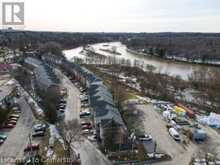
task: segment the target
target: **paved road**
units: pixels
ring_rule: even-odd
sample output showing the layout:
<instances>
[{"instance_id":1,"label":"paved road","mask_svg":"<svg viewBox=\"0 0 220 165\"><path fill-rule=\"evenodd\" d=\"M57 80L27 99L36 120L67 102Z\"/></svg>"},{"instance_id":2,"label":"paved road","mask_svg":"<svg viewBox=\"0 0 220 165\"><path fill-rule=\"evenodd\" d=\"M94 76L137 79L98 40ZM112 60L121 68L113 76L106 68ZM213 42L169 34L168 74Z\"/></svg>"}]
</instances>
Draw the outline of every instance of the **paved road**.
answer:
<instances>
[{"instance_id":1,"label":"paved road","mask_svg":"<svg viewBox=\"0 0 220 165\"><path fill-rule=\"evenodd\" d=\"M19 159L17 158L22 158L23 154L23 150L26 146L28 142L28 136L31 131L31 128L33 124L34 119L31 108L30 107L27 103L23 96L18 101L19 104L22 110L21 115L17 123L15 128L11 129L8 133L8 137L2 146L0 146L0 156L3 157L13 157Z\"/></svg>"},{"instance_id":2,"label":"paved road","mask_svg":"<svg viewBox=\"0 0 220 165\"><path fill-rule=\"evenodd\" d=\"M76 142L73 144L75 149L79 151L81 157L81 161L82 165L112 165L112 163L95 147L92 143L85 139L83 142Z\"/></svg>"},{"instance_id":3,"label":"paved road","mask_svg":"<svg viewBox=\"0 0 220 165\"><path fill-rule=\"evenodd\" d=\"M63 83L67 89L68 91L67 104L65 114L65 120L66 122L74 119L78 119L79 121L80 105L81 107L80 102L80 93L79 91L67 77L64 77L63 82Z\"/></svg>"},{"instance_id":4,"label":"paved road","mask_svg":"<svg viewBox=\"0 0 220 165\"><path fill-rule=\"evenodd\" d=\"M56 75L62 80L61 82L64 87L67 88L67 92L68 94L67 99L67 103L65 113L65 122L66 122L70 121L74 119L78 119L79 120L80 104L80 92L67 77L58 70L56 68Z\"/></svg>"},{"instance_id":5,"label":"paved road","mask_svg":"<svg viewBox=\"0 0 220 165\"><path fill-rule=\"evenodd\" d=\"M108 165L112 164L93 144L87 140L86 139L80 142L75 142L72 144L77 151L80 155L82 163L82 165ZM57 70L56 71L57 75L61 78L62 78L62 85L67 88L68 91L67 104L65 115L65 120L66 122L73 119L78 119L79 121L80 106L81 108L80 101L80 92L68 78Z\"/></svg>"},{"instance_id":6,"label":"paved road","mask_svg":"<svg viewBox=\"0 0 220 165\"><path fill-rule=\"evenodd\" d=\"M184 165L188 164L190 160L192 155L193 155L197 148L194 144L190 143L190 145L185 149L179 144L171 138L166 128L166 122L163 120L161 115L155 111L153 106L154 105L151 104L147 105L137 105L137 109L139 109L142 113L143 111L143 118L144 126L146 133L147 133L151 134L154 139L156 140L160 151L164 151L170 155L172 156L172 161L159 163L156 164L167 165L176 165L176 164L180 165Z\"/></svg>"}]
</instances>

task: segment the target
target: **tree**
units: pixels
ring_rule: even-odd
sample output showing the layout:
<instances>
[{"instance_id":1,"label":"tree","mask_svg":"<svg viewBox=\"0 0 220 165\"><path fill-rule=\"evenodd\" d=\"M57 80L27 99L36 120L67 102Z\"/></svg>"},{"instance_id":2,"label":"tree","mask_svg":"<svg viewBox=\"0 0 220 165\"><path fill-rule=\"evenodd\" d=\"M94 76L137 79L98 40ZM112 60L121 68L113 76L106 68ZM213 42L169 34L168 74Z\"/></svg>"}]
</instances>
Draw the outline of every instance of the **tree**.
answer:
<instances>
[{"instance_id":1,"label":"tree","mask_svg":"<svg viewBox=\"0 0 220 165\"><path fill-rule=\"evenodd\" d=\"M153 52L153 48L151 46L149 49L149 54L151 55L155 54Z\"/></svg>"},{"instance_id":2,"label":"tree","mask_svg":"<svg viewBox=\"0 0 220 165\"><path fill-rule=\"evenodd\" d=\"M50 53L54 55L62 56L63 54L62 55L62 50L61 45L55 42L48 42L44 44L40 44L39 49L40 53L42 54L46 53Z\"/></svg>"},{"instance_id":3,"label":"tree","mask_svg":"<svg viewBox=\"0 0 220 165\"><path fill-rule=\"evenodd\" d=\"M104 136L104 147L110 151L116 151L118 149L118 145L116 143L117 136L120 136L117 134L118 130L117 129L119 128L116 123L112 118L111 120L107 122L110 122L106 124L105 128L103 128Z\"/></svg>"},{"instance_id":4,"label":"tree","mask_svg":"<svg viewBox=\"0 0 220 165\"><path fill-rule=\"evenodd\" d=\"M153 65L147 64L146 66L146 70L150 72L152 72L156 70L156 67Z\"/></svg>"},{"instance_id":5,"label":"tree","mask_svg":"<svg viewBox=\"0 0 220 165\"><path fill-rule=\"evenodd\" d=\"M4 109L0 108L0 124L1 124L6 120L9 113L9 110L8 109Z\"/></svg>"},{"instance_id":6,"label":"tree","mask_svg":"<svg viewBox=\"0 0 220 165\"><path fill-rule=\"evenodd\" d=\"M65 143L66 151L66 155L69 159L70 158L74 157L76 160L76 154L73 149L72 147L74 146L71 144L75 141L79 140L80 139L80 135L81 127L77 119L72 120L67 122L61 122L59 126L60 131L61 135L63 138Z\"/></svg>"},{"instance_id":7,"label":"tree","mask_svg":"<svg viewBox=\"0 0 220 165\"><path fill-rule=\"evenodd\" d=\"M43 100L42 103L45 109L45 114L48 121L49 122L53 124L57 121L58 117L57 119L57 109L56 104L57 106L59 102L61 95L60 97L59 91L56 86L52 86L50 87L45 91L39 89L38 92L39 95L42 99Z\"/></svg>"},{"instance_id":8,"label":"tree","mask_svg":"<svg viewBox=\"0 0 220 165\"><path fill-rule=\"evenodd\" d=\"M160 48L158 54L159 56L163 58L163 56L164 58L166 54L166 50L164 48Z\"/></svg>"}]
</instances>

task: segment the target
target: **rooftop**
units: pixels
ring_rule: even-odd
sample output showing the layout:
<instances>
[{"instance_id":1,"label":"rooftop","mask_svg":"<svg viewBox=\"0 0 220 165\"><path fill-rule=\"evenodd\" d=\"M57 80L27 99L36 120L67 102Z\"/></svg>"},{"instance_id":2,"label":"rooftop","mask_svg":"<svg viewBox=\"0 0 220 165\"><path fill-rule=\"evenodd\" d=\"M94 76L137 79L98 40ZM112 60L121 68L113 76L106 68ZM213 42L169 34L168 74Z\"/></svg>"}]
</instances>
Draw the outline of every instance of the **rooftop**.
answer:
<instances>
[{"instance_id":1,"label":"rooftop","mask_svg":"<svg viewBox=\"0 0 220 165\"><path fill-rule=\"evenodd\" d=\"M1 80L0 78L0 101L1 101L13 91L15 82L11 79L9 78L11 77L6 77L0 76Z\"/></svg>"}]
</instances>

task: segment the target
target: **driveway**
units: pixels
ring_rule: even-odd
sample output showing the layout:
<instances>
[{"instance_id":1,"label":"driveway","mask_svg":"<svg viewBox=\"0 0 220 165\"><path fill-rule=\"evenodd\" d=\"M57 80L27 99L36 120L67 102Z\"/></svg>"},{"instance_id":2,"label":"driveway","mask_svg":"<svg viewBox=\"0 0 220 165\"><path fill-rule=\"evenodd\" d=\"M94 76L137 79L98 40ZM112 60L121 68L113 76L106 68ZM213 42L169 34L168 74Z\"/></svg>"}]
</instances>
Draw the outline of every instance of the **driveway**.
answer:
<instances>
[{"instance_id":1,"label":"driveway","mask_svg":"<svg viewBox=\"0 0 220 165\"><path fill-rule=\"evenodd\" d=\"M79 151L81 159L81 161L82 165L112 165L112 164L101 152L101 151L96 148L91 142L86 139L82 140L84 141L79 142L75 142L73 145L76 150Z\"/></svg>"}]
</instances>

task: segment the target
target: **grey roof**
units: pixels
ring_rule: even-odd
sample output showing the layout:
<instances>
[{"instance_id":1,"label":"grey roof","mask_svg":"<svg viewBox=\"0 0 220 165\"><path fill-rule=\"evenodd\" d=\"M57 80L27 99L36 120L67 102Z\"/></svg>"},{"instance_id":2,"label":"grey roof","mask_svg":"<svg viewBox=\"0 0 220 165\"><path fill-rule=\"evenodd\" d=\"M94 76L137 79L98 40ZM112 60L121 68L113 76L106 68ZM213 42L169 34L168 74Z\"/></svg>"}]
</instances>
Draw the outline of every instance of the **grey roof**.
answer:
<instances>
[{"instance_id":1,"label":"grey roof","mask_svg":"<svg viewBox=\"0 0 220 165\"><path fill-rule=\"evenodd\" d=\"M9 95L10 95L10 94L13 90L13 86L11 85L4 85L0 86L0 102L6 97Z\"/></svg>"},{"instance_id":2,"label":"grey roof","mask_svg":"<svg viewBox=\"0 0 220 165\"><path fill-rule=\"evenodd\" d=\"M24 58L26 59L24 60L26 64L32 65L34 67L38 67L43 64L42 63L40 60L39 60L35 58L30 57L26 57L28 58Z\"/></svg>"},{"instance_id":3,"label":"grey roof","mask_svg":"<svg viewBox=\"0 0 220 165\"><path fill-rule=\"evenodd\" d=\"M94 112L95 120L97 124L101 122L102 120L111 119L112 119L118 124L125 126L120 114L118 110L115 106L112 95L111 94L105 85L101 84L91 84L89 88L89 93L91 106L93 107Z\"/></svg>"},{"instance_id":4,"label":"grey roof","mask_svg":"<svg viewBox=\"0 0 220 165\"><path fill-rule=\"evenodd\" d=\"M75 64L71 62L66 61L63 66L71 72L76 72L86 79L88 83L88 91L90 103L94 111L94 115L96 123L97 124L104 120L108 119L112 119L117 123L121 125L125 128L125 125L118 110L115 106L113 99L113 98L107 87L103 84L102 80L97 77L91 72L77 64Z\"/></svg>"},{"instance_id":5,"label":"grey roof","mask_svg":"<svg viewBox=\"0 0 220 165\"><path fill-rule=\"evenodd\" d=\"M109 119L113 119L117 124L124 126L124 123L118 110L118 109L110 105L103 105L105 106L96 107L95 110L95 117L96 123L100 123L103 120Z\"/></svg>"},{"instance_id":6,"label":"grey roof","mask_svg":"<svg viewBox=\"0 0 220 165\"><path fill-rule=\"evenodd\" d=\"M25 64L26 63L33 66L34 68L34 72L36 80L40 86L42 88L46 89L51 86L53 85L57 85L58 81L58 80L53 72L53 70L46 64L45 64L41 61L35 58L29 57L28 56L25 60Z\"/></svg>"}]
</instances>

